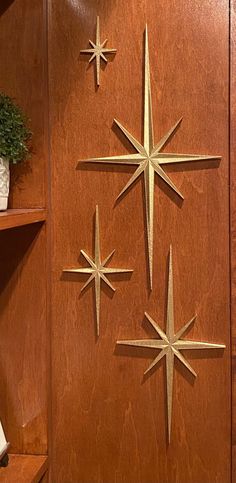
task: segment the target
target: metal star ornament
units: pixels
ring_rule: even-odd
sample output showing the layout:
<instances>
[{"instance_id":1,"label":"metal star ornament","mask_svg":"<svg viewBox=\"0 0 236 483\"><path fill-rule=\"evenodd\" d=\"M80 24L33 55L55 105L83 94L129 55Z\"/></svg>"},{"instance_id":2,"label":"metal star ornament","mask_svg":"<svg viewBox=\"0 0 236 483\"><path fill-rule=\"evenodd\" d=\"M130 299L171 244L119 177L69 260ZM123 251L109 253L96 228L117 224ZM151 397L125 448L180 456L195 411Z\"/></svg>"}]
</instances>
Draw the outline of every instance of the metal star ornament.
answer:
<instances>
[{"instance_id":1,"label":"metal star ornament","mask_svg":"<svg viewBox=\"0 0 236 483\"><path fill-rule=\"evenodd\" d=\"M96 41L95 43L90 40L89 41L91 48L80 50L80 53L87 54L91 54L89 61L90 64L95 58L96 62L96 81L98 87L100 84L100 77L101 59L105 62L107 63L108 61L105 55L110 54L114 54L118 50L111 48L106 48L105 46L107 42L107 39L101 43L100 36L100 25L99 16L97 16L96 33Z\"/></svg>"},{"instance_id":2,"label":"metal star ornament","mask_svg":"<svg viewBox=\"0 0 236 483\"><path fill-rule=\"evenodd\" d=\"M184 154L170 154L162 151L180 126L182 118L165 134L156 145L154 141L151 88L150 81L150 71L147 27L146 26L145 37L145 69L144 92L144 116L143 145L118 121L115 118L114 121L133 146L137 152L134 154L128 154L117 156L93 158L88 160L83 160L83 162L97 163L133 165L137 167L133 174L119 195L117 199L126 192L126 191L142 173L144 177L146 217L149 269L150 287L152 290L153 266L153 233L154 211L154 178L156 174L178 195L184 200L183 196L162 168L163 164L182 163L195 161L220 160L221 156Z\"/></svg>"},{"instance_id":3,"label":"metal star ornament","mask_svg":"<svg viewBox=\"0 0 236 483\"><path fill-rule=\"evenodd\" d=\"M144 314L160 338L156 339L132 340L117 341L117 344L155 349L160 351L156 358L152 362L144 374L147 374L164 356L166 361L166 377L167 399L168 440L170 444L171 432L172 410L173 388L174 360L176 356L182 364L196 377L196 373L185 358L182 353L183 350L201 349L224 349L225 345L181 339L181 338L187 330L196 319L196 315L189 321L175 334L174 325L173 282L172 257L172 247L170 247L169 264L168 289L167 316L166 332L164 332L156 322L146 313Z\"/></svg>"},{"instance_id":4,"label":"metal star ornament","mask_svg":"<svg viewBox=\"0 0 236 483\"><path fill-rule=\"evenodd\" d=\"M113 268L106 266L112 257L116 250L113 250L102 262L101 255L100 244L99 221L99 215L98 206L96 206L95 225L95 255L93 260L84 250L81 250L81 253L84 257L90 266L86 268L68 268L63 270L63 272L70 273L78 273L91 275L87 281L82 288L81 293L94 279L95 287L96 315L97 335L99 337L100 319L100 310L101 288L101 281L102 281L115 292L115 289L107 277L109 274L130 273L134 271L129 269Z\"/></svg>"}]
</instances>

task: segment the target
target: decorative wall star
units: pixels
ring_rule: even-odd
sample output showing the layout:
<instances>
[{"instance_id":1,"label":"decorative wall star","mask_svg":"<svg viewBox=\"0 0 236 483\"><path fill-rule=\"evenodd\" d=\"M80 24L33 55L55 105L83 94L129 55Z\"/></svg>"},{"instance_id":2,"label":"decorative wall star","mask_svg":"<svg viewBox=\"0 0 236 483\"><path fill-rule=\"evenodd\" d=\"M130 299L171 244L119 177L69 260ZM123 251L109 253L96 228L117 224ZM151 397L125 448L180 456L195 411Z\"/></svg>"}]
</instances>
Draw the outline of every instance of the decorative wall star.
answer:
<instances>
[{"instance_id":1,"label":"decorative wall star","mask_svg":"<svg viewBox=\"0 0 236 483\"><path fill-rule=\"evenodd\" d=\"M107 163L133 165L138 166L126 185L118 196L118 199L129 188L142 173L144 174L145 192L146 218L148 248L150 287L152 290L153 258L153 232L154 210L154 177L155 173L166 182L168 186L172 189L183 199L183 196L165 172L161 166L165 164L212 160L220 160L220 156L199 155L185 154L175 154L163 153L162 150L167 144L180 126L182 119L179 120L162 138L156 145L154 141L151 91L148 40L147 26L145 34L145 74L144 97L144 131L143 136L144 140L143 145L131 135L123 125L115 119L115 122L138 153L117 156L93 158L88 160L83 160L83 162L94 163Z\"/></svg>"},{"instance_id":2,"label":"decorative wall star","mask_svg":"<svg viewBox=\"0 0 236 483\"><path fill-rule=\"evenodd\" d=\"M173 281L172 258L172 247L170 247L169 267L168 288L167 315L167 319L166 334L159 326L146 312L145 315L161 339L128 340L117 341L117 344L124 345L156 349L160 352L145 372L146 375L164 356L166 359L166 375L167 397L168 434L168 439L170 443L171 431L172 409L173 385L174 359L175 355L185 367L196 377L197 375L183 355L181 351L191 349L222 349L226 346L222 344L216 344L205 342L201 342L189 340L182 340L181 338L187 330L196 319L196 315L188 322L175 334L174 329L174 315L173 292Z\"/></svg>"},{"instance_id":3,"label":"decorative wall star","mask_svg":"<svg viewBox=\"0 0 236 483\"><path fill-rule=\"evenodd\" d=\"M95 255L94 260L83 250L81 250L81 253L89 264L90 266L86 268L72 268L64 269L63 272L72 273L90 274L90 277L80 291L83 291L88 284L94 280L95 286L96 312L97 336L99 336L100 316L100 309L101 287L101 280L107 285L114 291L116 290L108 279L107 275L111 274L128 273L134 271L129 269L114 268L106 267L107 262L108 263L115 252L115 249L110 253L104 261L101 261L100 241L99 226L99 215L98 206L96 206L95 233Z\"/></svg>"},{"instance_id":4,"label":"decorative wall star","mask_svg":"<svg viewBox=\"0 0 236 483\"><path fill-rule=\"evenodd\" d=\"M99 16L97 16L96 35L96 41L95 43L90 40L89 41L91 48L81 50L80 53L91 54L92 54L90 60L89 58L89 63L96 59L96 78L97 86L101 85L100 84L100 67L101 59L105 62L107 63L107 59L105 55L106 54L116 53L116 49L108 48L105 47L106 43L107 43L107 39L101 43L100 36L100 27Z\"/></svg>"}]
</instances>

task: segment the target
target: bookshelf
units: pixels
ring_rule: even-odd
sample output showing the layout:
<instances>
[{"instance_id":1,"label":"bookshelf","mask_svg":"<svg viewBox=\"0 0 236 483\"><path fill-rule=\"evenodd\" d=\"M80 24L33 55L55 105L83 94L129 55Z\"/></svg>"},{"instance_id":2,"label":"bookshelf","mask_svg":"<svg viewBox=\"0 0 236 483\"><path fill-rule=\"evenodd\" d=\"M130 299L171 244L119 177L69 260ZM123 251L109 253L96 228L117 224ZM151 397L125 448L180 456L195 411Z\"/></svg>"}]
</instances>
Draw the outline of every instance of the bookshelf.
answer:
<instances>
[{"instance_id":1,"label":"bookshelf","mask_svg":"<svg viewBox=\"0 0 236 483\"><path fill-rule=\"evenodd\" d=\"M30 120L30 127L33 132L31 157L24 162L11 168L11 182L9 208L6 212L0 212L0 345L0 417L7 440L10 444L8 466L0 469L0 481L4 483L35 483L47 481L48 453L49 375L49 331L48 308L48 239L47 212L50 178L48 140L48 104L47 93L46 14L47 0L37 0L32 4L31 0L3 0L0 9L1 30L0 35L1 48L0 57L2 68L0 74L0 90L15 99Z\"/></svg>"}]
</instances>

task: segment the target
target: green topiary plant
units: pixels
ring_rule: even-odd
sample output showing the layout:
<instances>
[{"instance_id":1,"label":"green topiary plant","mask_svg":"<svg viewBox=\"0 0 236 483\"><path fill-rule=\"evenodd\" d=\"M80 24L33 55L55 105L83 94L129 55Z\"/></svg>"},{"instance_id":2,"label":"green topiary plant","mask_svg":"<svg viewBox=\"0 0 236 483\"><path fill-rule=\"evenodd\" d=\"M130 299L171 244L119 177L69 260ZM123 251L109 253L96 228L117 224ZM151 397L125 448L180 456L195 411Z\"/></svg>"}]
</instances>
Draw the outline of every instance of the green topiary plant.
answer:
<instances>
[{"instance_id":1,"label":"green topiary plant","mask_svg":"<svg viewBox=\"0 0 236 483\"><path fill-rule=\"evenodd\" d=\"M27 122L28 120L18 105L16 105L10 97L0 92L0 157L1 157L7 160L11 163L15 164L25 159L29 154L29 141L32 135L31 131L27 128Z\"/></svg>"}]
</instances>

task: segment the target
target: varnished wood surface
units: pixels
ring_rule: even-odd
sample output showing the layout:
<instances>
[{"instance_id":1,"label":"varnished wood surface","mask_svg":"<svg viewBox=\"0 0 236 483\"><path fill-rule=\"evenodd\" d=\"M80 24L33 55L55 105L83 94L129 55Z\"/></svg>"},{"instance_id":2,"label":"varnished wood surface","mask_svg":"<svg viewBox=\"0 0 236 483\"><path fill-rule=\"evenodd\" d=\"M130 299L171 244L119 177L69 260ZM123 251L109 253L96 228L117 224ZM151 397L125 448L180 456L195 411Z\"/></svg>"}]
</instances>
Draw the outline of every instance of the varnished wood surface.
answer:
<instances>
[{"instance_id":1,"label":"varnished wood surface","mask_svg":"<svg viewBox=\"0 0 236 483\"><path fill-rule=\"evenodd\" d=\"M0 416L6 436L11 445L11 451L16 453L43 454L47 452L47 380L46 337L46 264L45 241L45 226L35 224L0 232L0 269L1 273L0 284Z\"/></svg>"},{"instance_id":2,"label":"varnished wood surface","mask_svg":"<svg viewBox=\"0 0 236 483\"><path fill-rule=\"evenodd\" d=\"M47 469L48 462L46 456L25 455L12 454L9 457L9 465L5 468L0 468L0 479L1 483L39 483L41 480Z\"/></svg>"},{"instance_id":3,"label":"varnished wood surface","mask_svg":"<svg viewBox=\"0 0 236 483\"><path fill-rule=\"evenodd\" d=\"M52 172L52 264L52 377L53 381L52 422L53 432L52 483L69 483L231 483L231 445L229 276L228 103L229 19L228 2L215 0L170 2L149 0L112 2L91 0L81 3L51 0L49 29ZM142 131L143 33L147 21L149 29L150 63L156 141L183 114L184 120L180 130L168 147L168 151L223 155L219 168L209 163L184 170L171 167L166 170L186 198L182 205L160 181L155 184L154 285L152 295L148 290L142 184L140 180L115 207L114 200L130 177L132 168L95 168L91 166L76 171L77 160L89 157L133 152L112 124L115 116L140 140ZM151 377L143 381L143 374L153 354L133 350L117 351L114 346L117 339L153 337L153 333L143 319L145 309L164 328L166 295L166 264L170 242L173 246L175 317L177 329L197 312L197 322L187 338L223 343L228 345L222 357L189 354L189 360L198 374L195 384L178 363L174 378L172 443L166 446L166 426L164 368L162 362ZM102 238L101 245L104 256L115 247L116 265L135 268L131 280L120 280L114 297L102 294L101 336L97 342L95 335L93 290L89 289L81 296L82 278L66 280L60 276L64 266L82 264L79 252L82 247L92 253L93 247L92 221L96 202L99 206ZM102 33L117 50L116 57L102 73L102 86L95 90L94 70L79 55L79 50L87 45L87 39L94 34L96 15L100 15Z\"/></svg>"},{"instance_id":4,"label":"varnished wood surface","mask_svg":"<svg viewBox=\"0 0 236 483\"><path fill-rule=\"evenodd\" d=\"M11 168L11 178L10 207L19 208L33 208L45 206L45 180L47 160L47 140L48 134L45 126L47 110L45 60L45 43L44 0L16 0L12 2L5 0L1 2L0 13L0 90L4 92L15 99L30 120L30 127L33 133L31 158L25 162Z\"/></svg>"},{"instance_id":5,"label":"varnished wood surface","mask_svg":"<svg viewBox=\"0 0 236 483\"><path fill-rule=\"evenodd\" d=\"M31 120L30 126L33 132L31 158L21 165L13 167L11 171L10 210L0 214L0 243L1 250L0 261L0 332L0 417L3 423L7 438L11 444L11 451L17 453L43 454L47 452L47 405L48 383L46 321L46 227L36 223L46 220L45 174L48 169L47 152L48 129L47 125L46 52L45 0L17 0L13 1L3 0L0 9L0 89L15 99Z\"/></svg>"},{"instance_id":6,"label":"varnished wood surface","mask_svg":"<svg viewBox=\"0 0 236 483\"><path fill-rule=\"evenodd\" d=\"M10 7L11 3L13 3L14 0L2 0L0 8L0 15L1 15Z\"/></svg>"},{"instance_id":7,"label":"varnished wood surface","mask_svg":"<svg viewBox=\"0 0 236 483\"><path fill-rule=\"evenodd\" d=\"M47 471L43 476L40 481L40 483L48 483L49 481L49 472Z\"/></svg>"},{"instance_id":8,"label":"varnished wood surface","mask_svg":"<svg viewBox=\"0 0 236 483\"><path fill-rule=\"evenodd\" d=\"M46 210L42 209L10 209L4 212L0 212L0 230L3 230L20 226L41 222L46 220Z\"/></svg>"},{"instance_id":9,"label":"varnished wood surface","mask_svg":"<svg viewBox=\"0 0 236 483\"><path fill-rule=\"evenodd\" d=\"M231 278L231 314L232 336L232 482L236 481L236 165L235 167L236 159L235 153L236 147L236 0L231 0L231 67L230 90L230 104L231 112L230 119L231 123L230 138L230 158L231 198Z\"/></svg>"}]
</instances>

